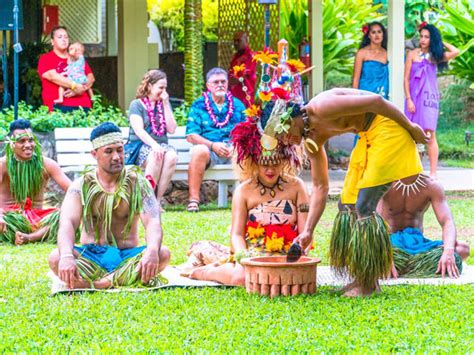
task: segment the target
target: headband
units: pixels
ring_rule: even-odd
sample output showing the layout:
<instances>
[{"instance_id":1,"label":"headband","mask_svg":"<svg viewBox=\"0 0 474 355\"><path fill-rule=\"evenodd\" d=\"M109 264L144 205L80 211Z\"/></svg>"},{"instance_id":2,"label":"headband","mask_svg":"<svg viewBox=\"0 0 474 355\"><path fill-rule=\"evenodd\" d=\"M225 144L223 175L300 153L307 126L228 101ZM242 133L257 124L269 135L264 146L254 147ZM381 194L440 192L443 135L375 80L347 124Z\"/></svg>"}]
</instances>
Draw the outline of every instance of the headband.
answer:
<instances>
[{"instance_id":1,"label":"headband","mask_svg":"<svg viewBox=\"0 0 474 355\"><path fill-rule=\"evenodd\" d=\"M95 139L91 141L94 150L98 149L104 146L111 144L119 143L123 143L123 137L121 132L113 132L98 137Z\"/></svg>"}]
</instances>

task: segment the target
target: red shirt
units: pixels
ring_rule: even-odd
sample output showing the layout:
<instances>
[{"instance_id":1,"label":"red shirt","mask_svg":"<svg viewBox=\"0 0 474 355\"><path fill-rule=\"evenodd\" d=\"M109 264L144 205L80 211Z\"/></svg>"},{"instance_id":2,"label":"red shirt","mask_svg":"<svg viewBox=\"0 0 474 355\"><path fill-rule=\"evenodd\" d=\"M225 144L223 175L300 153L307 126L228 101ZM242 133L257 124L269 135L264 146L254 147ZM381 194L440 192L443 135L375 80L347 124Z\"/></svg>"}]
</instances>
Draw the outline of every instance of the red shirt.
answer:
<instances>
[{"instance_id":1,"label":"red shirt","mask_svg":"<svg viewBox=\"0 0 474 355\"><path fill-rule=\"evenodd\" d=\"M248 46L241 51L237 52L234 56L231 61L229 72L230 76L233 76L233 72L232 68L237 65L245 64L244 84L247 88L247 92L250 97L250 104L248 101L245 94L242 89L243 87L242 83L232 84L230 86L230 90L231 94L243 102L246 107L248 107L253 104L254 100L254 96L256 79L256 70L257 62L252 61L253 53Z\"/></svg>"},{"instance_id":2,"label":"red shirt","mask_svg":"<svg viewBox=\"0 0 474 355\"><path fill-rule=\"evenodd\" d=\"M67 58L60 58L53 50L40 56L38 64L38 71L42 84L42 93L43 105L48 106L50 112L53 110L53 101L59 97L59 86L51 81L43 78L42 75L50 70L55 69L57 73L63 73L67 66ZM82 95L66 98L65 96L62 106L68 106L90 108L91 106L91 100L86 90ZM85 66L85 74L87 75L93 72L92 71L86 61Z\"/></svg>"}]
</instances>

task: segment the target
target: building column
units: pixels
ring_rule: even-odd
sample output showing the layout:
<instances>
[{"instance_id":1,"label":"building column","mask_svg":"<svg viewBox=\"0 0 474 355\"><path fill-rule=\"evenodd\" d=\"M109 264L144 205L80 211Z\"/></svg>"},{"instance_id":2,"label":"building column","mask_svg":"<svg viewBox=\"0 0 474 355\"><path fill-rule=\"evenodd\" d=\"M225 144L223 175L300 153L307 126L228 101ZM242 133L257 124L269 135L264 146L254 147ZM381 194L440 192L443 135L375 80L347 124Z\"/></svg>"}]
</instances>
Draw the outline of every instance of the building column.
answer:
<instances>
[{"instance_id":1,"label":"building column","mask_svg":"<svg viewBox=\"0 0 474 355\"><path fill-rule=\"evenodd\" d=\"M309 25L311 50L311 64L316 67L310 72L310 98L311 98L323 91L324 87L323 46L323 0L308 0L309 17L310 27Z\"/></svg>"},{"instance_id":2,"label":"building column","mask_svg":"<svg viewBox=\"0 0 474 355\"><path fill-rule=\"evenodd\" d=\"M148 67L149 59L147 39L148 35L148 31L147 24L148 20L146 0L118 0L117 4L118 8L118 95L119 105L122 110L126 110L129 104L134 97L136 89Z\"/></svg>"},{"instance_id":3,"label":"building column","mask_svg":"<svg viewBox=\"0 0 474 355\"><path fill-rule=\"evenodd\" d=\"M106 35L107 41L106 39L107 49L107 56L117 56L117 12L117 0L106 0Z\"/></svg>"},{"instance_id":4,"label":"building column","mask_svg":"<svg viewBox=\"0 0 474 355\"><path fill-rule=\"evenodd\" d=\"M389 76L390 90L389 88L391 102L392 101L399 109L404 110L404 92L403 88L404 74L405 44L405 37L404 33L405 23L405 14L404 1L396 0L388 0L388 53L390 77Z\"/></svg>"}]
</instances>

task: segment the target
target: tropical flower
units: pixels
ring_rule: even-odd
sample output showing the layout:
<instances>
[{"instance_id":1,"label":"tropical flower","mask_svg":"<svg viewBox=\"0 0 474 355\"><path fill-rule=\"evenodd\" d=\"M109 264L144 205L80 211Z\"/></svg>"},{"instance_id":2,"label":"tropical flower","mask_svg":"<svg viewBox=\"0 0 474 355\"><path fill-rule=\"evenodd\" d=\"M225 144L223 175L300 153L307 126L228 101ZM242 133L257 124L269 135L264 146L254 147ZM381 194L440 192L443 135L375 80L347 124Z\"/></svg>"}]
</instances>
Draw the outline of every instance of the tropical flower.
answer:
<instances>
[{"instance_id":1,"label":"tropical flower","mask_svg":"<svg viewBox=\"0 0 474 355\"><path fill-rule=\"evenodd\" d=\"M274 88L271 91L274 97L277 98L287 100L291 99L290 98L290 93L286 90L282 88L278 87Z\"/></svg>"},{"instance_id":2,"label":"tropical flower","mask_svg":"<svg viewBox=\"0 0 474 355\"><path fill-rule=\"evenodd\" d=\"M366 24L365 23L362 27L362 31L365 35L366 34L369 32L369 26Z\"/></svg>"},{"instance_id":3,"label":"tropical flower","mask_svg":"<svg viewBox=\"0 0 474 355\"><path fill-rule=\"evenodd\" d=\"M306 68L305 64L300 60L298 59L291 59L286 62L286 63L288 67L293 74L296 73L300 72Z\"/></svg>"},{"instance_id":4,"label":"tropical flower","mask_svg":"<svg viewBox=\"0 0 474 355\"><path fill-rule=\"evenodd\" d=\"M418 27L419 29L420 30L427 26L427 22L424 21L420 23Z\"/></svg>"},{"instance_id":5,"label":"tropical flower","mask_svg":"<svg viewBox=\"0 0 474 355\"><path fill-rule=\"evenodd\" d=\"M277 64L278 56L278 54L274 52L270 49L266 48L262 51L256 52L253 56L253 61L259 61L264 64L268 64L272 65Z\"/></svg>"},{"instance_id":6,"label":"tropical flower","mask_svg":"<svg viewBox=\"0 0 474 355\"><path fill-rule=\"evenodd\" d=\"M266 248L266 251L271 252L279 252L283 249L284 245L284 237L279 237L275 232L269 237L267 236L265 244Z\"/></svg>"},{"instance_id":7,"label":"tropical flower","mask_svg":"<svg viewBox=\"0 0 474 355\"><path fill-rule=\"evenodd\" d=\"M259 117L261 113L261 110L259 106L255 105L252 105L244 111L245 115L249 117Z\"/></svg>"},{"instance_id":8,"label":"tropical flower","mask_svg":"<svg viewBox=\"0 0 474 355\"><path fill-rule=\"evenodd\" d=\"M262 102L266 102L270 101L272 97L272 93L269 91L260 91L258 95L260 99Z\"/></svg>"},{"instance_id":9,"label":"tropical flower","mask_svg":"<svg viewBox=\"0 0 474 355\"><path fill-rule=\"evenodd\" d=\"M263 236L265 232L265 229L255 222L254 223L250 222L247 225L247 232L248 238L251 242L255 243L257 240L259 238ZM254 226L251 225L254 224ZM255 225L256 223L256 227Z\"/></svg>"},{"instance_id":10,"label":"tropical flower","mask_svg":"<svg viewBox=\"0 0 474 355\"><path fill-rule=\"evenodd\" d=\"M245 70L245 63L240 64L242 65L237 65L233 66L233 75L238 79L244 76Z\"/></svg>"}]
</instances>

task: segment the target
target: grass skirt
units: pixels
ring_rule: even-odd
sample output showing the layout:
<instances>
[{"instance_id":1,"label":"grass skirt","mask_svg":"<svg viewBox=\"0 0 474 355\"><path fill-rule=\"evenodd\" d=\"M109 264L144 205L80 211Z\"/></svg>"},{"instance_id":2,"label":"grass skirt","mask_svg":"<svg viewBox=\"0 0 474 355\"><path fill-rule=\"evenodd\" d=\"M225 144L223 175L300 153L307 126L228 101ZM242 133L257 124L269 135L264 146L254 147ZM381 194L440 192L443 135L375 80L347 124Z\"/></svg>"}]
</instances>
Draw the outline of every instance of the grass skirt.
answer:
<instances>
[{"instance_id":1,"label":"grass skirt","mask_svg":"<svg viewBox=\"0 0 474 355\"><path fill-rule=\"evenodd\" d=\"M348 274L361 286L367 288L371 288L375 286L378 279L389 276L393 260L392 249L387 226L381 215L375 214L355 221L352 230L348 249L347 264Z\"/></svg>"},{"instance_id":2,"label":"grass skirt","mask_svg":"<svg viewBox=\"0 0 474 355\"><path fill-rule=\"evenodd\" d=\"M443 252L443 248L438 247L426 252L413 255L395 247L393 251L394 257L394 262L399 276L423 278L440 277L442 274L436 274L438 264ZM460 273L462 272L462 258L456 253L454 253L455 261Z\"/></svg>"},{"instance_id":3,"label":"grass skirt","mask_svg":"<svg viewBox=\"0 0 474 355\"><path fill-rule=\"evenodd\" d=\"M357 217L355 212L348 210L346 211L339 211L334 221L331 237L329 253L330 264L332 268L338 275L342 276L347 273L349 244L351 237L352 228Z\"/></svg>"}]
</instances>

